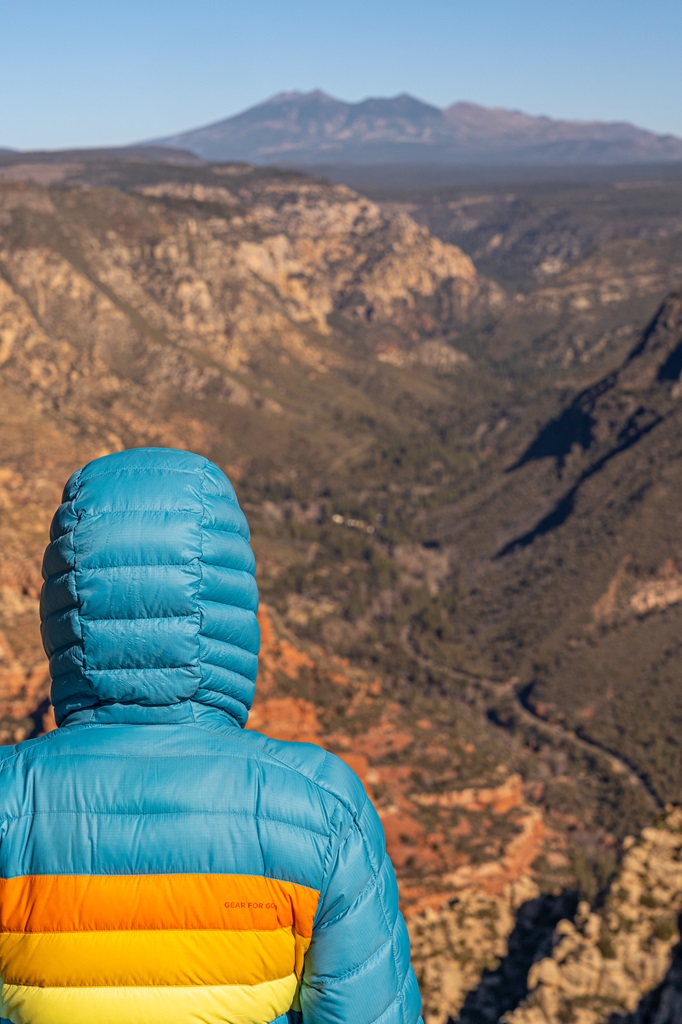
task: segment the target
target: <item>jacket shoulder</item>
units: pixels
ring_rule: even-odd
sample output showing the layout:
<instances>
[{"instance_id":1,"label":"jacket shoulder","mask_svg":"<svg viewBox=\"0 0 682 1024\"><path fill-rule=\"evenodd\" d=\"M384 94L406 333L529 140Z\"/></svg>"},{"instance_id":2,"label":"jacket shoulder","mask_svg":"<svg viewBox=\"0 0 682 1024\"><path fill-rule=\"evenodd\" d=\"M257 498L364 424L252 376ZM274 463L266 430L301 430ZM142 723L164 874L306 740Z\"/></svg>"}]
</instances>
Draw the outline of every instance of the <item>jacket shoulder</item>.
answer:
<instances>
[{"instance_id":1,"label":"jacket shoulder","mask_svg":"<svg viewBox=\"0 0 682 1024\"><path fill-rule=\"evenodd\" d=\"M17 753L17 747L13 745L11 746L0 746L0 769L8 762L10 758L15 757Z\"/></svg>"},{"instance_id":2,"label":"jacket shoulder","mask_svg":"<svg viewBox=\"0 0 682 1024\"><path fill-rule=\"evenodd\" d=\"M359 776L340 757L314 744L299 742L286 742L262 736L263 750L270 756L297 772L311 782L321 791L343 805L353 818L359 817L367 800L367 795Z\"/></svg>"},{"instance_id":3,"label":"jacket shoulder","mask_svg":"<svg viewBox=\"0 0 682 1024\"><path fill-rule=\"evenodd\" d=\"M52 741L56 734L56 729L46 734L5 746L0 746L0 769L11 766L25 760L30 759L32 752L37 748L39 749Z\"/></svg>"}]
</instances>

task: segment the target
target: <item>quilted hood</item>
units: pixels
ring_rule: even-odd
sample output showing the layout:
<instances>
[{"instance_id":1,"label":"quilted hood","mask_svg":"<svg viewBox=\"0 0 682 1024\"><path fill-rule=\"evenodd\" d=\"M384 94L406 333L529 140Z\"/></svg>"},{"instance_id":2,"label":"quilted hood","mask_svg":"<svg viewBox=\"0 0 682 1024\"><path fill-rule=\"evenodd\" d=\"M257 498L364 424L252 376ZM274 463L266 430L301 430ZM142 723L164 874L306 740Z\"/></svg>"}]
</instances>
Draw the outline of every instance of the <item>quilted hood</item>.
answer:
<instances>
[{"instance_id":1,"label":"quilted hood","mask_svg":"<svg viewBox=\"0 0 682 1024\"><path fill-rule=\"evenodd\" d=\"M193 721L209 709L219 709L243 727L255 692L259 646L258 593L248 525L229 480L217 466L199 455L172 449L140 448L109 455L89 463L70 477L53 520L43 563L43 584L40 607L43 643L51 664L52 698L58 725L74 721Z\"/></svg>"}]
</instances>

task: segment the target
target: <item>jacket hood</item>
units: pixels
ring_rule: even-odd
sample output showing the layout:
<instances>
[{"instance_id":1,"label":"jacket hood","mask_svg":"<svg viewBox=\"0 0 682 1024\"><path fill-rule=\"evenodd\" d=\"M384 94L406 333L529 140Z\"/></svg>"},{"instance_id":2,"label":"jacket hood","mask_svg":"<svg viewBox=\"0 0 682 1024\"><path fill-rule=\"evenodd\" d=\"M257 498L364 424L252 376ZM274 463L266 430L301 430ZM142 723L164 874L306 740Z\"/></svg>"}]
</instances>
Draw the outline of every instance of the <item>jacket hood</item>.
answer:
<instances>
[{"instance_id":1,"label":"jacket hood","mask_svg":"<svg viewBox=\"0 0 682 1024\"><path fill-rule=\"evenodd\" d=\"M68 719L98 721L191 721L206 708L219 708L243 727L254 696L259 647L258 593L248 525L229 480L217 466L196 454L170 449L142 448L109 455L89 463L70 477L53 520L43 563L43 585L40 604L42 640L51 665L52 699L58 726Z\"/></svg>"}]
</instances>

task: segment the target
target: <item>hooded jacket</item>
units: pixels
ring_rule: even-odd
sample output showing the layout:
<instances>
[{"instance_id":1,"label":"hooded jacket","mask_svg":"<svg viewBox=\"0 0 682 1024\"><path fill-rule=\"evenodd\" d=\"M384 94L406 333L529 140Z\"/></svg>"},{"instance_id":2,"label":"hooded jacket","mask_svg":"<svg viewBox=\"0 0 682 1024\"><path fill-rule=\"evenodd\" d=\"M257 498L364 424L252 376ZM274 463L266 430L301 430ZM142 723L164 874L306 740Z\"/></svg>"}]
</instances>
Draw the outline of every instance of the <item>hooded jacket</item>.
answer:
<instances>
[{"instance_id":1,"label":"hooded jacket","mask_svg":"<svg viewBox=\"0 0 682 1024\"><path fill-rule=\"evenodd\" d=\"M99 458L70 477L54 519L44 561L41 618L58 730L0 751L0 1019L20 1024L416 1024L421 1005L393 873L379 820L358 779L341 760L313 745L279 742L244 728L254 694L259 644L255 566L247 524L230 482L216 466L197 455L168 449L137 449Z\"/></svg>"}]
</instances>

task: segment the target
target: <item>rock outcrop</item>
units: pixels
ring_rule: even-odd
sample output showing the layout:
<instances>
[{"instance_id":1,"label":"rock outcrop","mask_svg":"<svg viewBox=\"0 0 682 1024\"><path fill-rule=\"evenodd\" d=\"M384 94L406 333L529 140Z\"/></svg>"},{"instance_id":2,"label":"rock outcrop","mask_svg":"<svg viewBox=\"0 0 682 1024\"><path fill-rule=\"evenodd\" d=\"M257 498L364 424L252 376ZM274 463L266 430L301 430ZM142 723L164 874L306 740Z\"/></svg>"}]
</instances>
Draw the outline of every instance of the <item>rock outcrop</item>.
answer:
<instances>
[{"instance_id":1,"label":"rock outcrop","mask_svg":"<svg viewBox=\"0 0 682 1024\"><path fill-rule=\"evenodd\" d=\"M46 669L36 624L40 558L62 484L76 465L125 446L157 444L200 450L223 464L238 485L264 555L263 670L251 725L284 738L320 742L346 759L362 776L379 810L400 881L429 1023L494 1024L504 1012L514 1024L600 1022L613 1011L643 1024L655 998L658 1024L673 1021L678 968L671 956L680 901L681 822L674 814L631 845L603 910L583 906L575 917L567 850L571 829L615 843L617 828L597 815L594 795L567 799L573 763L558 727L549 734L560 748L543 762L542 741L515 708L516 682L487 680L481 654L491 623L515 644L531 620L542 635L570 603L548 587L529 605L535 579L547 580L546 563L526 574L520 546L513 559L490 561L498 575L484 591L484 561L475 554L490 522L496 545L534 514L534 474L549 468L580 475L586 460L619 467L609 456L618 432L621 453L644 450L647 473L661 458L658 486L668 488L671 534L678 538L675 417L680 395L679 296L671 296L640 351L598 386L582 390L570 414L526 451L527 475L499 498L503 514L488 518L467 447L457 432L471 415L449 415L478 373L476 360L457 349L457 331L492 314L502 294L480 278L470 260L402 215L393 217L350 191L291 176L234 167L203 171L206 181L148 180L142 163L136 178L115 188L77 186L73 164L48 189L29 182L0 184L0 400L3 411L3 461L0 482L0 741L14 742L50 728ZM619 552L590 591L574 571L591 632L572 632L569 652L589 650L597 634L622 640L629 623L653 625L680 613L680 552L664 543L639 569ZM583 729L616 703L591 666L569 676L597 693L580 714ZM637 792L632 783L615 790L615 754L576 770L577 788L599 776L618 794ZM634 751L654 749L663 729L658 714L648 713L653 735ZM601 498L597 506L616 530L619 516ZM672 654L662 679L678 690ZM652 512L635 539L663 520ZM574 565L570 549L556 541L561 561ZM418 633L430 659L413 656ZM622 475L598 494L618 495ZM519 577L499 575L516 558ZM645 445L662 435L661 455Z\"/></svg>"},{"instance_id":2,"label":"rock outcrop","mask_svg":"<svg viewBox=\"0 0 682 1024\"><path fill-rule=\"evenodd\" d=\"M529 995L521 1007L504 1017L505 1024L624 1024L677 1024L682 1020L682 974L675 948L679 941L678 916L682 910L682 809L669 812L659 824L645 829L639 838L626 840L623 860L602 907L596 911L583 901L574 920L563 920L557 925L550 954L532 965L528 977Z\"/></svg>"},{"instance_id":3,"label":"rock outcrop","mask_svg":"<svg viewBox=\"0 0 682 1024\"><path fill-rule=\"evenodd\" d=\"M520 908L538 899L539 891L537 887L528 877L506 886L502 893L492 894L472 889L465 890L440 912L430 908L408 922L414 961L424 1001L424 1024L444 1024L458 1015L468 994L477 988L485 971L491 972L498 968L509 949L509 938L515 927Z\"/></svg>"},{"instance_id":4,"label":"rock outcrop","mask_svg":"<svg viewBox=\"0 0 682 1024\"><path fill-rule=\"evenodd\" d=\"M258 400L258 395L233 378L236 371L262 367L264 359L289 359L320 372L343 361L343 342L350 330L372 348L382 343L405 351L407 359L447 369L467 362L446 344L464 322L485 314L502 301L502 291L479 278L471 260L455 247L439 241L404 214L392 216L348 189L307 180L250 175L245 169L240 178L215 186L162 182L125 192L42 189L31 184L0 184L0 359L7 377L37 389L50 383L54 402L75 396L84 378L97 376L102 401L114 401L122 377L148 387L178 389L188 396L220 397L241 404Z\"/></svg>"}]
</instances>

